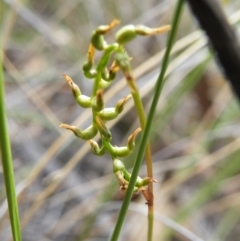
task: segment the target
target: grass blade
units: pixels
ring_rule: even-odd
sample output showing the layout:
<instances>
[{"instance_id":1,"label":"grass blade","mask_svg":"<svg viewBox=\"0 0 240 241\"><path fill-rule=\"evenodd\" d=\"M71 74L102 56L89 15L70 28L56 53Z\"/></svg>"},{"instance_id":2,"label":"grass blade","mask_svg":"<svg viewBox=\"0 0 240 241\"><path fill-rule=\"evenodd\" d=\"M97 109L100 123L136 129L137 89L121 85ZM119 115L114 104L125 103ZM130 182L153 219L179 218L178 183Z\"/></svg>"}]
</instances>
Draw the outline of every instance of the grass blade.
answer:
<instances>
[{"instance_id":1,"label":"grass blade","mask_svg":"<svg viewBox=\"0 0 240 241\"><path fill-rule=\"evenodd\" d=\"M11 150L9 137L5 112L4 97L4 81L3 72L2 55L2 51L0 54L0 134L1 132L0 139L0 146L2 162L5 185L8 204L8 207L10 219L12 230L13 240L16 241L21 241L21 236L19 220L17 200L16 198L15 191L14 175L13 170Z\"/></svg>"}]
</instances>

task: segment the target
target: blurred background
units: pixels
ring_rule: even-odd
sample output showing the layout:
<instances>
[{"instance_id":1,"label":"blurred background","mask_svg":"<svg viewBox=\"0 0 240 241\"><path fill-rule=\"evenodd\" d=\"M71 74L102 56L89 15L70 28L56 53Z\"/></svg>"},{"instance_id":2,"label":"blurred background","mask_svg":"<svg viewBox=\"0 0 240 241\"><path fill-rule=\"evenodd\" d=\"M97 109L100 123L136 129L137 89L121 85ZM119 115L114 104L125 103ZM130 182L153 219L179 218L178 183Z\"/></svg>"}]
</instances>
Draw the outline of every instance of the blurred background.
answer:
<instances>
[{"instance_id":1,"label":"blurred background","mask_svg":"<svg viewBox=\"0 0 240 241\"><path fill-rule=\"evenodd\" d=\"M1 36L3 44L6 88L6 104L11 141L23 236L23 241L47 241L108 240L114 227L124 195L119 190L118 184L112 172L111 158L107 155L97 157L91 153L89 143L75 137L72 133L58 127L61 122L75 125L82 129L86 128L91 122L91 111L82 108L76 104L69 87L62 77L63 73L69 75L80 87L84 95L91 95L92 81L85 78L81 70L87 51L92 31L100 25L109 23L115 18L121 20L121 26L128 24L142 24L152 27L170 24L173 11L176 1L155 1L123 0L119 1L101 0L49 0L42 1L16 0L4 0L1 4L2 9ZM170 241L193 240L215 241L219 240L237 241L240 235L240 148L240 116L239 105L234 96L219 67L209 53L207 40L186 5L180 24L176 43L172 52L164 87L153 125L151 140L154 164L154 178L160 182L154 184L156 216L155 221L154 240ZM167 37L167 34L161 36L147 37L139 37L127 45L126 49L132 58L132 65L147 113L153 94L155 82L159 73ZM133 199L119 240L146 240L147 224L147 209L144 198L140 195L135 195ZM128 137L139 125L132 99L129 100L122 114L115 120L107 123L113 134L113 143L118 146L125 145ZM11 232L9 224L2 171L0 168L0 241L11 241ZM104 94L107 107L112 107L121 98L127 95L129 91L120 72L117 78ZM220 2L231 23L240 37L240 2L236 0ZM138 146L132 155L124 160L125 165L131 170ZM114 29L105 37L109 43L114 42ZM141 177L146 176L146 167L143 162ZM96 52L96 63L102 53Z\"/></svg>"}]
</instances>

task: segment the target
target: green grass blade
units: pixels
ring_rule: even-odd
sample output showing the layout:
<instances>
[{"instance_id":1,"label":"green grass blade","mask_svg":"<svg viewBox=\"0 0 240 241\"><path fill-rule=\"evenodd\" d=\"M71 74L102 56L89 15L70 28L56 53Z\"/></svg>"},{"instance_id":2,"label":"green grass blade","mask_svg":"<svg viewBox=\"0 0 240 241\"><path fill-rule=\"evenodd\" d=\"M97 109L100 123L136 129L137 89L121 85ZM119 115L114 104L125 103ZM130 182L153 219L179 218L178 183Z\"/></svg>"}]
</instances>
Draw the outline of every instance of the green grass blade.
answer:
<instances>
[{"instance_id":1,"label":"green grass blade","mask_svg":"<svg viewBox=\"0 0 240 241\"><path fill-rule=\"evenodd\" d=\"M184 3L184 0L179 0L176 6L175 11L173 17L172 26L172 30L169 35L166 52L163 61L160 75L159 76L155 88L155 92L152 103L147 120L146 127L144 132L140 143L139 150L134 166L130 182L120 211L119 216L114 229L112 236L110 240L113 241L117 241L128 209L131 199L136 180L139 172L144 154L145 149L148 139L150 132L151 126L155 112L156 107L162 90L164 77L168 64L170 54L174 41L178 27L179 22Z\"/></svg>"},{"instance_id":2,"label":"green grass blade","mask_svg":"<svg viewBox=\"0 0 240 241\"><path fill-rule=\"evenodd\" d=\"M2 56L2 52L0 52L0 134L1 132L0 139L0 143L2 162L4 176L6 192L7 196L8 206L13 238L14 241L21 241L21 236L19 220L17 200L16 198L15 191L14 175L13 170L11 150L9 137L8 133L7 122L5 114L4 97L4 86L3 69Z\"/></svg>"}]
</instances>

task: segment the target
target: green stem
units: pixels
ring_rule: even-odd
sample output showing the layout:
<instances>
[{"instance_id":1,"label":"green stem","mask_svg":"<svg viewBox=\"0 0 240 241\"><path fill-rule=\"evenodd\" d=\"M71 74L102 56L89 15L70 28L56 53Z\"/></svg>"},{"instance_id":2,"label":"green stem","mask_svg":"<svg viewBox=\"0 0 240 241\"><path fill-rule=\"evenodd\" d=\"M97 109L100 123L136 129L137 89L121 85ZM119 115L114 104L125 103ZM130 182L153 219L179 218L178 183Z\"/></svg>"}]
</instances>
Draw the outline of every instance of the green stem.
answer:
<instances>
[{"instance_id":1,"label":"green stem","mask_svg":"<svg viewBox=\"0 0 240 241\"><path fill-rule=\"evenodd\" d=\"M145 114L144 109L140 95L135 79L132 74L130 68L129 71L126 76L128 85L129 85L134 103L138 116L142 130L144 131L146 123L146 118ZM154 201L153 188L153 184L151 181L148 185L148 196L147 200L148 210L148 241L152 241L153 230L154 210ZM147 168L147 173L148 177L153 178L152 158L151 151L151 146L149 140L148 142L145 151L146 164ZM124 53L124 49L118 49Z\"/></svg>"},{"instance_id":2,"label":"green stem","mask_svg":"<svg viewBox=\"0 0 240 241\"><path fill-rule=\"evenodd\" d=\"M114 45L109 45L105 51L102 57L97 66L97 74L94 80L94 83L92 91L91 98L95 97L98 90L99 90L101 79L102 81L102 74L103 68L107 65L109 58L113 52L117 49L118 45L116 44L112 44ZM93 123L95 123L95 119L96 113L93 109L92 113L93 115Z\"/></svg>"},{"instance_id":3,"label":"green stem","mask_svg":"<svg viewBox=\"0 0 240 241\"><path fill-rule=\"evenodd\" d=\"M4 92L4 84L3 69L3 65L2 50L0 53L0 134L1 132L0 139L0 146L2 161L3 171L5 183L6 193L7 197L9 214L10 218L11 225L13 238L14 241L21 241L21 237L20 226L19 220L18 207L15 191L15 186L13 169L12 160L11 149L8 131L6 115L5 115Z\"/></svg>"},{"instance_id":4,"label":"green stem","mask_svg":"<svg viewBox=\"0 0 240 241\"><path fill-rule=\"evenodd\" d=\"M184 0L179 0L176 6L173 18L172 25L172 30L169 35L167 46L163 61L162 66L161 72L158 78L156 83L154 96L152 102L146 124L141 140L137 156L129 185L120 211L119 216L114 229L112 236L110 240L113 241L117 241L124 221L131 199L135 185L141 165L145 150L148 140L150 132L151 126L157 105L163 86L164 81L164 77L167 67L171 49L173 45L177 30L181 14L183 8Z\"/></svg>"},{"instance_id":5,"label":"green stem","mask_svg":"<svg viewBox=\"0 0 240 241\"><path fill-rule=\"evenodd\" d=\"M94 83L91 98L92 96L92 98L96 96L97 91L99 88L100 83L101 79L101 71L98 71L96 76L94 80Z\"/></svg>"},{"instance_id":6,"label":"green stem","mask_svg":"<svg viewBox=\"0 0 240 241\"><path fill-rule=\"evenodd\" d=\"M96 93L99 88L100 82L101 82L101 78L102 74L101 74L103 70L107 64L110 57L113 52L118 48L118 44L113 44L111 45L110 45L106 48L104 53L102 57L97 66L97 75L94 81L94 84L92 92L92 97L96 96Z\"/></svg>"}]
</instances>

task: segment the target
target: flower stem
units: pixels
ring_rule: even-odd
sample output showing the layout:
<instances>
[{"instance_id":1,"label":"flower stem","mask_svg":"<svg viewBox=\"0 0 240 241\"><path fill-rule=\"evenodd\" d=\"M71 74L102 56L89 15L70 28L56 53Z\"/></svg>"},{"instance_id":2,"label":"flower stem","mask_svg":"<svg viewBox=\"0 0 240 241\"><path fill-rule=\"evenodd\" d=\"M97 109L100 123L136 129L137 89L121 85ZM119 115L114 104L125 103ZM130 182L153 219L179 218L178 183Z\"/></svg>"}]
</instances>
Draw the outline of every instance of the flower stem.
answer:
<instances>
[{"instance_id":1,"label":"flower stem","mask_svg":"<svg viewBox=\"0 0 240 241\"><path fill-rule=\"evenodd\" d=\"M136 84L135 78L133 77L132 73L128 73L127 77L127 81L130 88L135 107L137 112L141 127L143 131L144 131L146 123L146 119L144 109L138 88ZM151 181L148 185L148 197L147 201L148 209L148 239L146 240L151 241L152 239L153 229L154 209L154 201L153 188L153 184ZM147 170L147 176L152 179L153 177L152 159L150 142L148 141L146 146L145 153L146 162Z\"/></svg>"}]
</instances>

